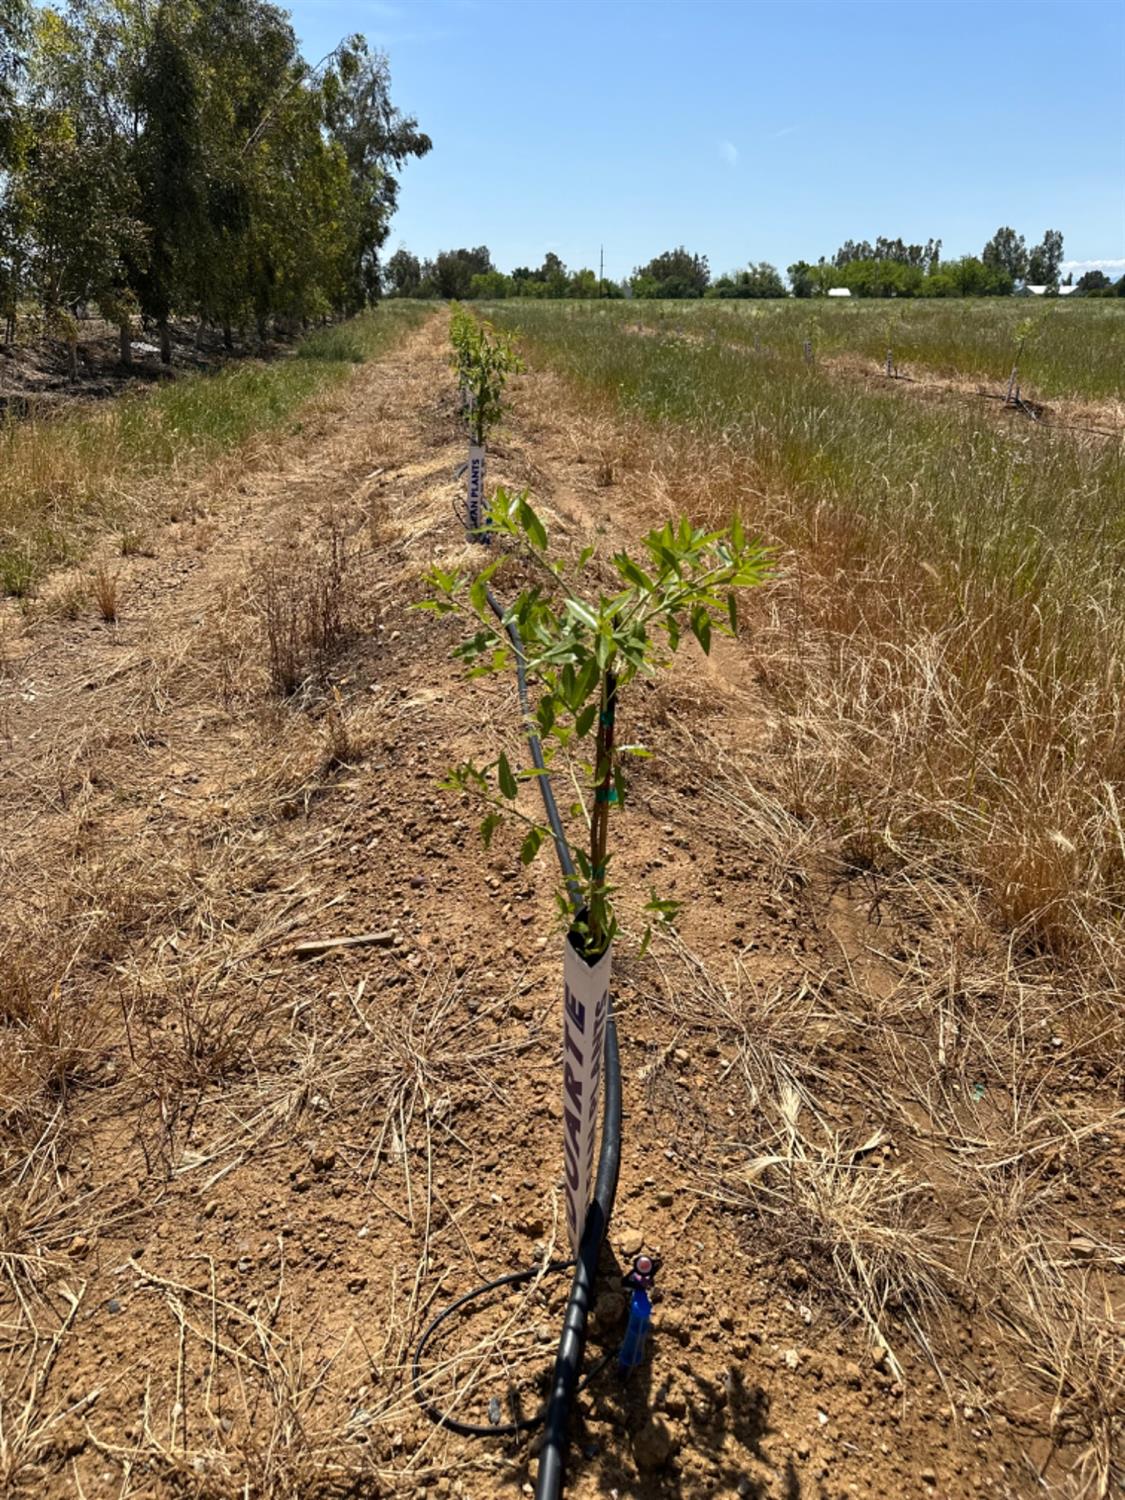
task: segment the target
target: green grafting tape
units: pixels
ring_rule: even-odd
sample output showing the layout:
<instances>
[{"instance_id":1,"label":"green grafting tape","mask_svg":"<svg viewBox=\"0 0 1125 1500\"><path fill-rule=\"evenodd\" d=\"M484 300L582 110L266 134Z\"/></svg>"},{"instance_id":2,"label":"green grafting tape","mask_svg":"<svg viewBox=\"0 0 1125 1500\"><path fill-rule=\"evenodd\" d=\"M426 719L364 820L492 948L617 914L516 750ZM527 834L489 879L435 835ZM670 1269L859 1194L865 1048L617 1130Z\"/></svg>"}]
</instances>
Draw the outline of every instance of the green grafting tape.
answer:
<instances>
[{"instance_id":1,"label":"green grafting tape","mask_svg":"<svg viewBox=\"0 0 1125 1500\"><path fill-rule=\"evenodd\" d=\"M614 709L612 706L607 710L600 711L599 718L601 725L608 728L614 726Z\"/></svg>"},{"instance_id":2,"label":"green grafting tape","mask_svg":"<svg viewBox=\"0 0 1125 1500\"><path fill-rule=\"evenodd\" d=\"M595 794L595 802L601 804L616 804L619 800L616 788L597 788Z\"/></svg>"}]
</instances>

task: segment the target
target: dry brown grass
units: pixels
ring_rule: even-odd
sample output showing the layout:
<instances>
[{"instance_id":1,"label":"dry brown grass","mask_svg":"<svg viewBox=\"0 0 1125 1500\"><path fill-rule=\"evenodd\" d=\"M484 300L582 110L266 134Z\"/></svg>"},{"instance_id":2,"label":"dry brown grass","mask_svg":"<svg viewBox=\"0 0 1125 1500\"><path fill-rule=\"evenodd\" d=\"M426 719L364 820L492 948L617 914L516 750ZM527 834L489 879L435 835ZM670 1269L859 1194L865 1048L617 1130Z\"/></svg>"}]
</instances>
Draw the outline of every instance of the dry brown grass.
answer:
<instances>
[{"instance_id":1,"label":"dry brown grass","mask_svg":"<svg viewBox=\"0 0 1125 1500\"><path fill-rule=\"evenodd\" d=\"M118 620L119 602L119 576L108 569L105 565L101 564L96 570L90 585L90 592L102 620L107 623L114 623Z\"/></svg>"},{"instance_id":2,"label":"dry brown grass","mask_svg":"<svg viewBox=\"0 0 1125 1500\"><path fill-rule=\"evenodd\" d=\"M614 450L638 527L693 494L697 516L718 524L734 511L789 541L776 583L742 624L742 658L760 703L748 744L731 735L721 695L699 690L699 706L670 701L661 727L673 780L692 787L692 828L710 839L726 867L752 866L820 938L805 985L753 983L739 959L725 965L658 943L650 1002L684 1029L716 1040L744 1097L714 1119L708 1195L754 1218L749 1246L760 1255L796 1253L898 1363L915 1347L937 1368L951 1401L1026 1423L1054 1445L1041 1482L1060 1497L1109 1500L1125 1465L1118 1248L1070 1250L1075 1221L1107 1220L1124 1056L1119 624L1092 608L1083 639L1093 662L1060 657L1060 633L1034 597L1025 606L970 590L951 608L947 582L828 507L811 516L762 483L742 455L691 432L631 423L592 399L568 432L576 450ZM993 1341L987 1373L957 1337L964 1323Z\"/></svg>"},{"instance_id":3,"label":"dry brown grass","mask_svg":"<svg viewBox=\"0 0 1125 1500\"><path fill-rule=\"evenodd\" d=\"M1121 1332L1112 1289L1122 1256L1110 1243L1074 1230L1075 1215L1103 1217L1125 1114L1107 1081L1119 1076L1120 1003L1111 961L1086 970L1053 951L998 932L992 901L962 884L919 838L902 844L875 817L845 825L827 795L839 741L823 721L805 721L799 749L769 764L779 783L763 777L760 757L681 719L668 767L679 784L692 787L692 826L733 868L752 861L777 893L777 911L795 904L807 932L821 934L804 982L755 983L738 957L720 969L673 937L654 945L649 1000L688 1034L714 1038L726 1062L719 1076L742 1093L715 1098L706 1196L753 1218L748 1244L760 1256L796 1256L904 1375L906 1345L920 1348L957 1402L1026 1422L1053 1443L1043 1480L1062 1496L1107 1500L1119 1483L1123 1460ZM995 1370L983 1375L956 1335L962 1321L995 1342ZM794 769L806 794L795 816ZM843 909L856 910L857 922L841 927Z\"/></svg>"},{"instance_id":4,"label":"dry brown grass","mask_svg":"<svg viewBox=\"0 0 1125 1500\"><path fill-rule=\"evenodd\" d=\"M262 623L268 654L270 680L275 692L288 698L318 679L323 686L325 670L344 644L350 622L347 591L347 555L343 533L335 515L329 515L323 538L295 538L288 550L276 550L261 561L257 581Z\"/></svg>"}]
</instances>

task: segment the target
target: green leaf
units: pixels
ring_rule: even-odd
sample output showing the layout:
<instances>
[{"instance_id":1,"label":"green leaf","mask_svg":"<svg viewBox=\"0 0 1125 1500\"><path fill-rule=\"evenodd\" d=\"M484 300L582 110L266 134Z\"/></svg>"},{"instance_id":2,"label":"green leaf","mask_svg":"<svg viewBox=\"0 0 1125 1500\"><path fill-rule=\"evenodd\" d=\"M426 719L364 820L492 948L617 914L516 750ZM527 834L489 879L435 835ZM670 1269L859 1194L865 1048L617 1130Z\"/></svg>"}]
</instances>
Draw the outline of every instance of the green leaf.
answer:
<instances>
[{"instance_id":1,"label":"green leaf","mask_svg":"<svg viewBox=\"0 0 1125 1500\"><path fill-rule=\"evenodd\" d=\"M550 696L544 696L539 702L536 712L536 717L541 735L545 736L550 733L554 725L556 717L555 700Z\"/></svg>"},{"instance_id":2,"label":"green leaf","mask_svg":"<svg viewBox=\"0 0 1125 1500\"><path fill-rule=\"evenodd\" d=\"M519 504L519 522L534 547L540 552L546 551L547 545L547 535L544 525L524 495L520 495Z\"/></svg>"},{"instance_id":3,"label":"green leaf","mask_svg":"<svg viewBox=\"0 0 1125 1500\"><path fill-rule=\"evenodd\" d=\"M654 914L661 922L668 923L674 921L682 908L682 903L670 898L662 898L658 897L654 888L650 888L650 899L645 905L643 910Z\"/></svg>"},{"instance_id":4,"label":"green leaf","mask_svg":"<svg viewBox=\"0 0 1125 1500\"><path fill-rule=\"evenodd\" d=\"M647 593L651 593L654 586L652 581L636 563L625 552L616 555L613 560L618 571L626 581L635 587L643 590Z\"/></svg>"},{"instance_id":5,"label":"green leaf","mask_svg":"<svg viewBox=\"0 0 1125 1500\"><path fill-rule=\"evenodd\" d=\"M738 627L738 617L737 600L735 594L732 592L727 595L727 608L730 627L732 635L737 635Z\"/></svg>"},{"instance_id":6,"label":"green leaf","mask_svg":"<svg viewBox=\"0 0 1125 1500\"><path fill-rule=\"evenodd\" d=\"M625 776L620 761L615 758L613 770L613 790L617 806L624 806L627 788Z\"/></svg>"},{"instance_id":7,"label":"green leaf","mask_svg":"<svg viewBox=\"0 0 1125 1500\"><path fill-rule=\"evenodd\" d=\"M471 660L494 647L496 639L494 631L483 629L454 649L453 655L467 661Z\"/></svg>"},{"instance_id":8,"label":"green leaf","mask_svg":"<svg viewBox=\"0 0 1125 1500\"><path fill-rule=\"evenodd\" d=\"M567 598L565 605L565 610L571 617L591 630L597 631L599 621L591 609L582 601L571 598Z\"/></svg>"},{"instance_id":9,"label":"green leaf","mask_svg":"<svg viewBox=\"0 0 1125 1500\"><path fill-rule=\"evenodd\" d=\"M577 716L575 722L575 732L580 739L588 735L600 708L597 702L589 703Z\"/></svg>"},{"instance_id":10,"label":"green leaf","mask_svg":"<svg viewBox=\"0 0 1125 1500\"><path fill-rule=\"evenodd\" d=\"M539 826L530 829L522 842L520 852L520 860L523 865L529 865L535 858L543 842L544 832Z\"/></svg>"},{"instance_id":11,"label":"green leaf","mask_svg":"<svg viewBox=\"0 0 1125 1500\"><path fill-rule=\"evenodd\" d=\"M485 849L490 848L493 833L503 820L500 814L495 812L490 812L485 817L480 826L480 832Z\"/></svg>"},{"instance_id":12,"label":"green leaf","mask_svg":"<svg viewBox=\"0 0 1125 1500\"><path fill-rule=\"evenodd\" d=\"M706 609L702 606L698 606L692 610L691 621L691 628L705 654L709 654L711 641L711 621Z\"/></svg>"},{"instance_id":13,"label":"green leaf","mask_svg":"<svg viewBox=\"0 0 1125 1500\"><path fill-rule=\"evenodd\" d=\"M585 662L576 679L575 697L572 701L576 710L580 704L584 704L598 686L600 679L600 670L598 661L591 655Z\"/></svg>"},{"instance_id":14,"label":"green leaf","mask_svg":"<svg viewBox=\"0 0 1125 1500\"><path fill-rule=\"evenodd\" d=\"M512 771L506 755L502 751L498 761L498 775L499 785L502 795L509 800L516 798L518 789L516 779Z\"/></svg>"}]
</instances>

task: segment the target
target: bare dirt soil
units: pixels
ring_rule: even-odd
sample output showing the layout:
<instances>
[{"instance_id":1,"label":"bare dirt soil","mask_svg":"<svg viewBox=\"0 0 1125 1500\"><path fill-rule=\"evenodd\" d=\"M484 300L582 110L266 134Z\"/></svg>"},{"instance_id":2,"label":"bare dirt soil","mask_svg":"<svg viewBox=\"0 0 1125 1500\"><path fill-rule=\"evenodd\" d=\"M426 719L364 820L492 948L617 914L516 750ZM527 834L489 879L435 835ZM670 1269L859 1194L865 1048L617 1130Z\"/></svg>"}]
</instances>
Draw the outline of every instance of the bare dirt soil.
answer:
<instances>
[{"instance_id":1,"label":"bare dirt soil","mask_svg":"<svg viewBox=\"0 0 1125 1500\"><path fill-rule=\"evenodd\" d=\"M522 1495L535 1479L534 1438L470 1441L432 1426L411 1394L410 1350L431 1316L478 1282L565 1252L561 1209L560 954L551 863L521 868L513 835L480 848L477 811L438 785L451 762L522 754L514 682L464 681L450 655L457 627L413 610L433 561L469 560L454 513L463 446L442 314L383 361L365 366L266 460L217 486L204 476L194 517L154 537L153 556L120 560L118 623L6 620L1 716L0 984L0 1491L21 1496ZM767 604L737 642L683 655L669 681L622 706L624 736L653 743L618 831L624 924L615 985L625 1098L624 1157L587 1364L619 1346L626 1308L619 1277L641 1245L665 1258L649 1360L628 1384L606 1367L579 1399L568 1491L574 1498L1109 1495L1120 1433L1103 1410L1122 1356L1095 1318L1070 1323L1070 1343L1027 1343L1035 1321L1000 1274L1031 1213L1042 1226L1060 1308L1121 1281L1120 1103L1051 1028L1023 1035L1003 994L974 991L971 951L960 974L928 965L940 945L931 914L894 909L863 859L829 862L779 792L781 720L764 691ZM679 507L676 482L627 435L585 415L550 374L528 374L490 457L489 481L530 487L561 548L626 543ZM472 1423L534 1409L554 1351L567 1276L550 1275L441 1330L426 1376L431 1399ZM685 902L678 932L638 961L639 909L652 886ZM299 943L366 933L373 941L301 960Z\"/></svg>"}]
</instances>

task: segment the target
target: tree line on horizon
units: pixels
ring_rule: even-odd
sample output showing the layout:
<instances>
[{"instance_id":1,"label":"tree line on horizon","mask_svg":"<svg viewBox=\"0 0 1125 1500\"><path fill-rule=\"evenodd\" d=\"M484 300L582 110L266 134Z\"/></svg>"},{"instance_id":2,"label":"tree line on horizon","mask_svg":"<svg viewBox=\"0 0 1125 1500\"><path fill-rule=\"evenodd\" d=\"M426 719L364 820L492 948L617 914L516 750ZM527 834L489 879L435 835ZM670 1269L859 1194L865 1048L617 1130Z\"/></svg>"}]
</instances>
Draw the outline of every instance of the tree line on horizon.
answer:
<instances>
[{"instance_id":1,"label":"tree line on horizon","mask_svg":"<svg viewBox=\"0 0 1125 1500\"><path fill-rule=\"evenodd\" d=\"M840 287L859 297L966 297L1010 295L1031 284L1058 291L1063 251L1063 233L1047 229L1041 242L1028 249L1024 237L1005 225L986 243L979 257L967 256L943 262L940 240L931 239L923 245L880 237L874 242L847 240L830 260L798 261L787 268L788 286L777 268L764 260L712 279L707 258L680 247L657 256L620 282L601 279L589 268L570 271L555 252L548 252L539 268L520 267L507 274L496 269L487 246L442 251L432 260L422 260L403 247L389 257L383 272L384 291L391 296L469 300L493 300L514 297L544 298L739 299L823 296ZM1076 295L1125 295L1125 275L1115 284L1100 270L1091 270L1076 283ZM1074 284L1069 275L1063 285Z\"/></svg>"},{"instance_id":2,"label":"tree line on horizon","mask_svg":"<svg viewBox=\"0 0 1125 1500\"><path fill-rule=\"evenodd\" d=\"M164 359L170 358L170 319L188 316L221 328L229 347L234 329L283 327L356 311L381 293L379 255L398 196L395 169L430 150L430 139L392 104L387 59L356 34L313 67L302 57L287 12L266 0L68 0L55 6L0 0L0 315L10 342L18 312L37 311L47 334L67 339L74 359L77 309L92 307L120 328L122 361L129 363L131 320L139 314L158 337Z\"/></svg>"}]
</instances>

